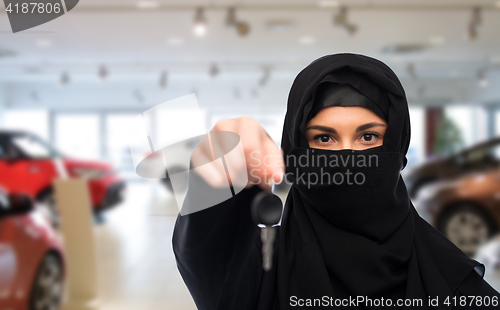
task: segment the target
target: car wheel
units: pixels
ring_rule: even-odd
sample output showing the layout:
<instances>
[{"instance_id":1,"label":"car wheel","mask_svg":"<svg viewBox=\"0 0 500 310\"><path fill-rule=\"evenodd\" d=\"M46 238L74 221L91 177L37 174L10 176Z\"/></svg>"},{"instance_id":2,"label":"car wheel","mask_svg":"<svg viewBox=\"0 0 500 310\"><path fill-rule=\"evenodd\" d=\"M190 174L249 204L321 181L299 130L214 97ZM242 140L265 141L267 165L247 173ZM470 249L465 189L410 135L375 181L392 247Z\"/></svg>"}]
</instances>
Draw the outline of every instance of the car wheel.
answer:
<instances>
[{"instance_id":1,"label":"car wheel","mask_svg":"<svg viewBox=\"0 0 500 310\"><path fill-rule=\"evenodd\" d=\"M446 212L441 218L438 225L438 229L453 243L465 253L470 256L474 255L479 247L484 243L494 234L496 230L495 226L485 212L472 205L460 205Z\"/></svg>"},{"instance_id":2,"label":"car wheel","mask_svg":"<svg viewBox=\"0 0 500 310\"><path fill-rule=\"evenodd\" d=\"M47 191L40 196L38 200L39 201L41 210L49 220L53 227L55 228L59 228L60 224L60 215L56 204L54 191L50 190L51 191Z\"/></svg>"},{"instance_id":3,"label":"car wheel","mask_svg":"<svg viewBox=\"0 0 500 310\"><path fill-rule=\"evenodd\" d=\"M32 289L30 300L30 310L58 310L62 299L63 287L63 272L60 260L54 254L47 254L44 258L38 270Z\"/></svg>"}]
</instances>

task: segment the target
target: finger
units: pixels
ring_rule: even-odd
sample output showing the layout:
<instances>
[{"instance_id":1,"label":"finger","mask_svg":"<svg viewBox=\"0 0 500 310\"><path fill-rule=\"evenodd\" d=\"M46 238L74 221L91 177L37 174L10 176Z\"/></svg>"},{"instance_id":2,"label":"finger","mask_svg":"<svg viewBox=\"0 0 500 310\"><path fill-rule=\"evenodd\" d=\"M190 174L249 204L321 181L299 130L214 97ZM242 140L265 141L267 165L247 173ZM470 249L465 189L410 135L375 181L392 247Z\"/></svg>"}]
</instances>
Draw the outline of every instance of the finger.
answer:
<instances>
[{"instance_id":1,"label":"finger","mask_svg":"<svg viewBox=\"0 0 500 310\"><path fill-rule=\"evenodd\" d=\"M194 170L210 185L217 188L222 187L227 183L227 179L225 173L225 171L221 171L218 166L214 161L210 150L208 137L204 137L202 141L198 147L194 150L191 157L192 169Z\"/></svg>"},{"instance_id":2,"label":"finger","mask_svg":"<svg viewBox=\"0 0 500 310\"><path fill-rule=\"evenodd\" d=\"M283 174L282 171L282 163L283 161L280 149L275 143L274 141L269 138L267 138L264 143L264 147L266 155L263 161L266 168L270 173L268 176L268 180L276 183L280 182Z\"/></svg>"},{"instance_id":3,"label":"finger","mask_svg":"<svg viewBox=\"0 0 500 310\"><path fill-rule=\"evenodd\" d=\"M267 135L261 127L260 129L261 133L259 138L260 138L251 155L254 160L252 167L251 175L255 176L258 180L257 183L261 188L265 189L269 189L270 185L270 180L272 179L273 171L272 163L273 151L267 144L269 144ZM271 140L271 145L273 143Z\"/></svg>"}]
</instances>

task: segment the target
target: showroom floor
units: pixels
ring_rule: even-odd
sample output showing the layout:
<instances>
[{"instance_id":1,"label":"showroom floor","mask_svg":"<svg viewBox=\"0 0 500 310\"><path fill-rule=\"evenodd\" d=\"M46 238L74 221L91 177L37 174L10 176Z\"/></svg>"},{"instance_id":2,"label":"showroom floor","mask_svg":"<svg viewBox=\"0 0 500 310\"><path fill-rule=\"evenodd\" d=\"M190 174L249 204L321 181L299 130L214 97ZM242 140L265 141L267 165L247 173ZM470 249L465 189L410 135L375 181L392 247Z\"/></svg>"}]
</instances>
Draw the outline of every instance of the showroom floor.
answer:
<instances>
[{"instance_id":1,"label":"showroom floor","mask_svg":"<svg viewBox=\"0 0 500 310\"><path fill-rule=\"evenodd\" d=\"M178 272L171 244L172 230L176 219L177 209L174 199L160 184L147 182L131 182L128 187L127 196L124 203L109 211L105 215L105 223L96 226L96 234L99 274L100 310L160 310L165 309L186 310L197 309L187 289Z\"/></svg>"}]
</instances>

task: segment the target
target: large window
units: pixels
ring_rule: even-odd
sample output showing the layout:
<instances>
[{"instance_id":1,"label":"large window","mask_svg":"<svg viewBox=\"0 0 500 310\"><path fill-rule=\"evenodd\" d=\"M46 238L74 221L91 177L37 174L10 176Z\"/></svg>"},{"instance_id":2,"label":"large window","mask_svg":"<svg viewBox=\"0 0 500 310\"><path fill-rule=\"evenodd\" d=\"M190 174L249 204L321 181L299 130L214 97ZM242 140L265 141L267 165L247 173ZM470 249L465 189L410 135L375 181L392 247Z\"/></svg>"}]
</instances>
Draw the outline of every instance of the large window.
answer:
<instances>
[{"instance_id":1,"label":"large window","mask_svg":"<svg viewBox=\"0 0 500 310\"><path fill-rule=\"evenodd\" d=\"M18 149L31 158L40 159L49 158L53 158L61 155L58 151L53 149L49 144L39 138L35 135L27 134L19 134L17 135L13 135L10 140L13 145L15 145Z\"/></svg>"},{"instance_id":2,"label":"large window","mask_svg":"<svg viewBox=\"0 0 500 310\"><path fill-rule=\"evenodd\" d=\"M99 147L101 138L99 134L100 130L99 125L99 115L95 114L60 114L56 116L55 136L56 146L65 154L74 157L86 159L96 159L100 158L100 151Z\"/></svg>"},{"instance_id":3,"label":"large window","mask_svg":"<svg viewBox=\"0 0 500 310\"><path fill-rule=\"evenodd\" d=\"M4 117L3 126L5 129L16 130L21 130L30 132L35 134L45 140L49 140L48 117L48 112L45 110L6 110L4 113Z\"/></svg>"},{"instance_id":4,"label":"large window","mask_svg":"<svg viewBox=\"0 0 500 310\"><path fill-rule=\"evenodd\" d=\"M135 174L135 172L130 152L130 147L135 147L130 144L129 138L133 133L129 132L135 128L130 125L133 123L136 116L135 114L116 114L114 115L108 115L106 119L107 129L107 134L106 141L108 160L113 163L113 165L123 173Z\"/></svg>"},{"instance_id":5,"label":"large window","mask_svg":"<svg viewBox=\"0 0 500 310\"><path fill-rule=\"evenodd\" d=\"M407 156L408 161L407 166L408 167L421 163L425 160L425 108L416 106L410 106L409 111L410 115L411 135L410 144Z\"/></svg>"},{"instance_id":6,"label":"large window","mask_svg":"<svg viewBox=\"0 0 500 310\"><path fill-rule=\"evenodd\" d=\"M487 135L486 128L486 110L482 107L462 105L445 106L445 114L457 127L459 129L465 145L466 147L485 140Z\"/></svg>"}]
</instances>

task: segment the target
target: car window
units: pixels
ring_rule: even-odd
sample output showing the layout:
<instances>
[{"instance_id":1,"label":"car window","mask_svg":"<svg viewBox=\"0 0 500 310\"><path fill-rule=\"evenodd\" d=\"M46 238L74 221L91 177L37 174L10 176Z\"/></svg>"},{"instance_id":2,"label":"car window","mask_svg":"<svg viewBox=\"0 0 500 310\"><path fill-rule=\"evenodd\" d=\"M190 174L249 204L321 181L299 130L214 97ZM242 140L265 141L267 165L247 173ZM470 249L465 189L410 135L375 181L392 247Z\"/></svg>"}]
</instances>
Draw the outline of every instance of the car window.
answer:
<instances>
[{"instance_id":1,"label":"car window","mask_svg":"<svg viewBox=\"0 0 500 310\"><path fill-rule=\"evenodd\" d=\"M500 145L491 145L469 151L465 156L467 163L500 163Z\"/></svg>"},{"instance_id":2,"label":"car window","mask_svg":"<svg viewBox=\"0 0 500 310\"><path fill-rule=\"evenodd\" d=\"M39 159L46 158L50 158L54 157L59 156L57 151L56 151L46 143L41 140L35 136L25 134L22 135L16 135L11 137L11 143L14 145L25 154L32 158Z\"/></svg>"},{"instance_id":3,"label":"car window","mask_svg":"<svg viewBox=\"0 0 500 310\"><path fill-rule=\"evenodd\" d=\"M30 211L32 206L31 204L29 205L22 205L14 206L10 200L8 195L4 191L0 189L0 219L1 219L5 217L14 216L24 214Z\"/></svg>"},{"instance_id":4,"label":"car window","mask_svg":"<svg viewBox=\"0 0 500 310\"><path fill-rule=\"evenodd\" d=\"M487 149L485 156L485 159L489 161L500 162L500 145L494 145Z\"/></svg>"},{"instance_id":5,"label":"car window","mask_svg":"<svg viewBox=\"0 0 500 310\"><path fill-rule=\"evenodd\" d=\"M4 148L2 144L0 144L0 159L6 158L5 157L5 153Z\"/></svg>"},{"instance_id":6,"label":"car window","mask_svg":"<svg viewBox=\"0 0 500 310\"><path fill-rule=\"evenodd\" d=\"M9 202L6 194L1 190L0 191L0 218L9 214L11 210Z\"/></svg>"},{"instance_id":7,"label":"car window","mask_svg":"<svg viewBox=\"0 0 500 310\"><path fill-rule=\"evenodd\" d=\"M10 206L9 205L8 201L7 196L2 193L0 193L0 209L6 209Z\"/></svg>"}]
</instances>

